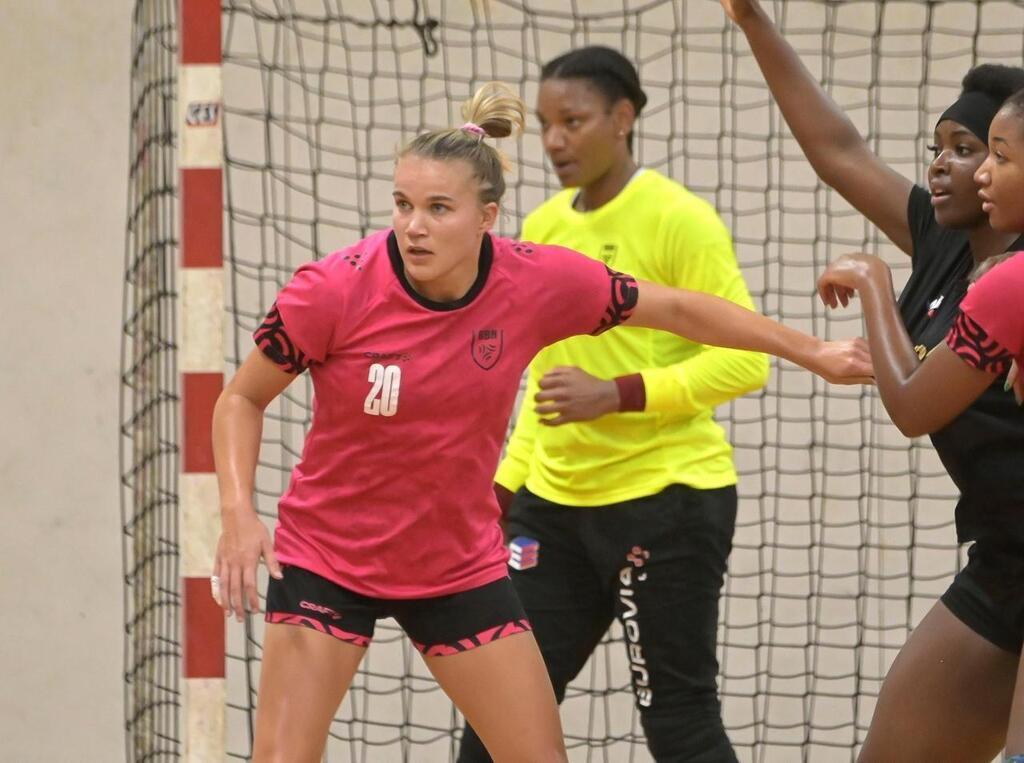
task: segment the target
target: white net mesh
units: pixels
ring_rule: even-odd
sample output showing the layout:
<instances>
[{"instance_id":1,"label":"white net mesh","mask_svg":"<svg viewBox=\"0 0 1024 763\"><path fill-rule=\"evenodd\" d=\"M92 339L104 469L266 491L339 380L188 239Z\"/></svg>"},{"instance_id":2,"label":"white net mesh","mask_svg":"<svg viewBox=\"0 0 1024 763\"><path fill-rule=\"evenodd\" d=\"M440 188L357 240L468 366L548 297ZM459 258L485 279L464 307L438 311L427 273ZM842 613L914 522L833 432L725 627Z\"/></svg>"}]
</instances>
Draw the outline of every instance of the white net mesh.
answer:
<instances>
[{"instance_id":1,"label":"white net mesh","mask_svg":"<svg viewBox=\"0 0 1024 763\"><path fill-rule=\"evenodd\" d=\"M344 0L226 0L223 4L229 371L251 350L251 333L297 265L337 249L390 222L390 183L395 149L419 131L459 123L458 106L482 82L496 78L518 87L532 104L541 63L574 46L601 42L621 50L637 64L649 101L637 130L636 152L641 163L672 176L714 203L732 230L745 276L761 310L796 327L832 338L860 333L857 312L827 315L813 295L814 276L829 260L850 249L881 253L904 278L910 264L836 194L818 182L778 114L745 42L715 2L656 0ZM870 391L829 386L799 369L778 363L767 388L717 411L734 444L740 473L740 512L720 620L721 687L725 724L742 760L852 759L865 733L882 677L909 631L945 587L959 564L951 518L955 492L927 442L909 442L893 428ZM178 749L176 725L156 709L175 697L176 571L153 572L161 554L175 547L173 522L164 539L138 529L174 500L173 427L160 429L159 406L173 406L175 380L157 367L174 338L172 320L141 332L142 319L174 294L151 275L174 250L171 159L158 164L155 155L171 152L167 114L173 114L173 73L152 62L175 48L168 1L138 3L132 186L126 292L125 500L128 608L129 746L154 734L166 749ZM884 159L912 179L921 176L933 121L956 94L965 70L978 62L1020 63L1024 8L1020 2L790 2L770 3L787 37ZM456 748L460 720L395 625L385 621L331 729L329 761L448 760ZM567 694L563 715L572 760L649 760L632 702L621 634L614 628ZM303 378L269 408L257 482L259 510L271 517L299 454L310 415L310 384ZM229 751L248 757L263 624L255 619L244 628L229 627ZM533 124L525 137L501 145L515 162L499 233L515 235L524 214L557 188Z\"/></svg>"}]
</instances>

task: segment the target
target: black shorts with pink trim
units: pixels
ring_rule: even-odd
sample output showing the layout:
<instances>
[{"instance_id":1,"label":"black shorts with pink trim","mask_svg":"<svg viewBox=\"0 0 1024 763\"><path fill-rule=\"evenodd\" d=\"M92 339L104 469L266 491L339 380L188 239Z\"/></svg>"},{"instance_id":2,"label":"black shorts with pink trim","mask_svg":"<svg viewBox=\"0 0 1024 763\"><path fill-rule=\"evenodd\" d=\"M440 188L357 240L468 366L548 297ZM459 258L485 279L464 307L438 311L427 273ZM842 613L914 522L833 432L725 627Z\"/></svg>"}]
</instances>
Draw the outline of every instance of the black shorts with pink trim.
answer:
<instances>
[{"instance_id":1,"label":"black shorts with pink trim","mask_svg":"<svg viewBox=\"0 0 1024 763\"><path fill-rule=\"evenodd\" d=\"M531 627L508 577L471 590L432 598L395 600L374 598L361 595L302 568L285 565L281 581L271 578L267 593L266 622L306 626L360 647L368 646L373 637L376 620L393 616L420 652L428 656L442 656L466 651L514 634L530 631Z\"/></svg>"}]
</instances>

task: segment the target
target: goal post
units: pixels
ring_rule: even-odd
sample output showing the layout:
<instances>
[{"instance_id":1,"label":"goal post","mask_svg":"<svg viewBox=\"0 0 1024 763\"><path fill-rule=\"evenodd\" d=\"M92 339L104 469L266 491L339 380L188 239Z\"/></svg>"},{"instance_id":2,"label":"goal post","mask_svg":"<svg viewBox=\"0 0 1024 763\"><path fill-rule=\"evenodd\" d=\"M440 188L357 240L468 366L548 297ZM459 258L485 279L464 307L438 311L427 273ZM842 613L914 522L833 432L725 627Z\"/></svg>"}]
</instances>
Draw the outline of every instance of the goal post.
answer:
<instances>
[{"instance_id":1,"label":"goal post","mask_svg":"<svg viewBox=\"0 0 1024 763\"><path fill-rule=\"evenodd\" d=\"M459 123L458 107L480 83L497 78L519 89L532 109L541 63L576 45L607 43L635 61L649 99L634 136L637 161L676 179L715 205L732 231L740 265L761 312L830 339L861 333L857 310L829 314L814 297L814 277L833 258L852 249L879 253L904 281L911 263L838 195L818 181L782 120L743 37L710 0L139 0L134 9L121 398L121 460L125 603L125 705L128 760L249 758L264 627L260 617L228 624L208 593L219 520L210 438L211 408L225 381L253 346L250 335L296 267L390 224L390 186L396 148L420 131ZM961 562L953 527L954 490L929 443L900 436L870 389L831 386L778 360L767 388L716 410L732 442L739 475L740 508L719 621L720 688L725 725L741 759L852 760L862 744L882 679L908 634L948 584ZM985 61L1020 64L1024 2L775 0L765 4L809 68L890 166L920 183L932 129L969 67ZM384 621L330 729L327 760L454 760L462 722L395 623ZM623 635L615 625L569 690L562 711L571 760L649 760L631 693ZM256 484L257 509L271 525L311 419L312 384L301 377L268 408ZM515 236L525 214L558 189L532 119L524 137L500 142L513 161L498 232Z\"/></svg>"}]
</instances>

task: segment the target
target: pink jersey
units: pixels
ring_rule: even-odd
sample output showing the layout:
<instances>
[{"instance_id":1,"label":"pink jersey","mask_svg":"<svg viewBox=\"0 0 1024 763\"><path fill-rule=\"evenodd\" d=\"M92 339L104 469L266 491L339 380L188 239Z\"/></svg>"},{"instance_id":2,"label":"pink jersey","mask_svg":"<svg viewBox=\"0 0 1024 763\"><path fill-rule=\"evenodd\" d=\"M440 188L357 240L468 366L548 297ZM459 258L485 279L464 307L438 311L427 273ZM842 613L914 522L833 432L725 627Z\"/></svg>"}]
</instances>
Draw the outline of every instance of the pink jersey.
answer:
<instances>
[{"instance_id":1,"label":"pink jersey","mask_svg":"<svg viewBox=\"0 0 1024 763\"><path fill-rule=\"evenodd\" d=\"M421 598L460 592L505 577L507 560L492 483L508 419L524 368L541 347L572 335L600 332L626 319L638 297L634 280L567 249L484 236L477 281L463 298L454 303L434 303L415 292L406 280L394 234L386 230L298 270L254 338L267 356L296 373L308 366L314 385L313 421L288 489L280 501L274 548L280 561L312 571L358 593L381 598Z\"/></svg>"},{"instance_id":2,"label":"pink jersey","mask_svg":"<svg viewBox=\"0 0 1024 763\"><path fill-rule=\"evenodd\" d=\"M977 368L999 374L1006 373L1012 360L1017 360L1019 366L1024 366L1024 310L1020 307L1024 296L1024 253L1018 253L995 266L972 286L960 305L961 312L947 336L948 345L968 363Z\"/></svg>"}]
</instances>

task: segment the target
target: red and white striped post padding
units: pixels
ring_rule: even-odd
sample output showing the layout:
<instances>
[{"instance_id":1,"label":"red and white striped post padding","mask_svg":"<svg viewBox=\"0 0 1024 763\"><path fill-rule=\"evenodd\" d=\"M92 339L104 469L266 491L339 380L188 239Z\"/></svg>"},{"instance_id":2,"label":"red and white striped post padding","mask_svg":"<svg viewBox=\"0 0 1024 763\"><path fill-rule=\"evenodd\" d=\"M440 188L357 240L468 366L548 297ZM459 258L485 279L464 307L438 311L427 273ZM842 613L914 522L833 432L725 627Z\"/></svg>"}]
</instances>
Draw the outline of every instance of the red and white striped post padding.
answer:
<instances>
[{"instance_id":1,"label":"red and white striped post padding","mask_svg":"<svg viewBox=\"0 0 1024 763\"><path fill-rule=\"evenodd\" d=\"M224 384L223 312L224 308L222 211L223 140L222 136L221 17L220 0L179 0L178 24L181 56L178 74L179 198L181 215L180 319L181 335L179 362L182 369L182 451L180 543L183 605L184 755L185 761L224 761L226 747L225 616L211 595L210 579L219 529L219 503L211 440L213 406Z\"/></svg>"}]
</instances>

